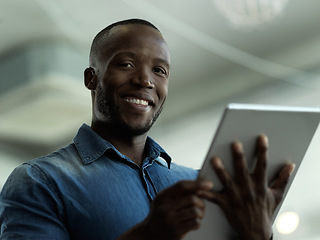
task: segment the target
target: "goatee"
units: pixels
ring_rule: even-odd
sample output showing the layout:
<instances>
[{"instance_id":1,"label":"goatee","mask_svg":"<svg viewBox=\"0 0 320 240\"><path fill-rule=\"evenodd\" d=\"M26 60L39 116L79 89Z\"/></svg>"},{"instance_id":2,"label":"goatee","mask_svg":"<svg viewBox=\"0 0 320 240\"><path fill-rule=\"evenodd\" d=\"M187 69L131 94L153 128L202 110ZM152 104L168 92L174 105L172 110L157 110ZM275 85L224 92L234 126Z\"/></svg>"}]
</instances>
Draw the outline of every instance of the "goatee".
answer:
<instances>
[{"instance_id":1,"label":"goatee","mask_svg":"<svg viewBox=\"0 0 320 240\"><path fill-rule=\"evenodd\" d=\"M117 133L122 135L139 136L144 134L148 132L156 121L161 113L163 108L163 106L161 106L159 110L155 113L151 120L152 121L145 122L147 123L143 126L139 127L133 127L128 124L125 123L121 118L120 110L119 107L115 106L115 104L110 101L108 101L106 94L102 89L100 85L98 85L97 88L96 92L97 100L97 106L98 110L104 117L112 126L111 126L113 130L117 131Z\"/></svg>"}]
</instances>

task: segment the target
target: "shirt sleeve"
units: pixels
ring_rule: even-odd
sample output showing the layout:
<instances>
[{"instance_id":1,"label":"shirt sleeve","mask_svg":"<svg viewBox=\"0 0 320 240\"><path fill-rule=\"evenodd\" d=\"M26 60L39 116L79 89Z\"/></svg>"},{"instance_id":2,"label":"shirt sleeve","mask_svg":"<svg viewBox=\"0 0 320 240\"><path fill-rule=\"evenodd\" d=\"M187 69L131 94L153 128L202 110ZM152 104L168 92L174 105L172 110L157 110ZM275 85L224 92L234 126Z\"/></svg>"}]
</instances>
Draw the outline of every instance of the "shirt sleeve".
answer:
<instances>
[{"instance_id":1,"label":"shirt sleeve","mask_svg":"<svg viewBox=\"0 0 320 240\"><path fill-rule=\"evenodd\" d=\"M13 240L20 239L27 240L31 239L44 240L69 240L68 232L64 221L62 204L58 193L44 172L38 167L34 165L24 164L14 170L12 174L9 177L0 194L0 240Z\"/></svg>"}]
</instances>

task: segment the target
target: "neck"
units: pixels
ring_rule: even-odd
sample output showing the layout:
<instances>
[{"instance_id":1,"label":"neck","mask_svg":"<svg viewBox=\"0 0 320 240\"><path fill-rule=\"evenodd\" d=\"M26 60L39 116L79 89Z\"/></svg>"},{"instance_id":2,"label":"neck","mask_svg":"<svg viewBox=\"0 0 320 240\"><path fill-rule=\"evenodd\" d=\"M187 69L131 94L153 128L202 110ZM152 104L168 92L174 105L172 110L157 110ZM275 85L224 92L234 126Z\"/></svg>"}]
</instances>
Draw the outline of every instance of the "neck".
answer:
<instances>
[{"instance_id":1,"label":"neck","mask_svg":"<svg viewBox=\"0 0 320 240\"><path fill-rule=\"evenodd\" d=\"M117 150L137 164L139 166L141 166L145 155L144 156L145 145L148 132L141 135L131 135L124 131L120 129L113 126L109 126L108 124L96 122L92 122L91 129L94 131L104 139L112 144Z\"/></svg>"}]
</instances>

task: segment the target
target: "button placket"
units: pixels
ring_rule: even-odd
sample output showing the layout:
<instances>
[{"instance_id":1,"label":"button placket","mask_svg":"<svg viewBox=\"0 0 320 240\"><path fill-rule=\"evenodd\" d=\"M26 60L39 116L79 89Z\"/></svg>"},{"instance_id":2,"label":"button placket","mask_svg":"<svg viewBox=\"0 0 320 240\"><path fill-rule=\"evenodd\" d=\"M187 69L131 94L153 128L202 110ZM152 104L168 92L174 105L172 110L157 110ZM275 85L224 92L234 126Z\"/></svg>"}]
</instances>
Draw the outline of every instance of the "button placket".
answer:
<instances>
[{"instance_id":1,"label":"button placket","mask_svg":"<svg viewBox=\"0 0 320 240\"><path fill-rule=\"evenodd\" d=\"M153 200L155 197L157 193L157 192L155 188L151 178L148 173L147 168L148 167L152 165L152 163L150 163L146 165L142 168L142 177L146 187L147 193L150 199Z\"/></svg>"}]
</instances>

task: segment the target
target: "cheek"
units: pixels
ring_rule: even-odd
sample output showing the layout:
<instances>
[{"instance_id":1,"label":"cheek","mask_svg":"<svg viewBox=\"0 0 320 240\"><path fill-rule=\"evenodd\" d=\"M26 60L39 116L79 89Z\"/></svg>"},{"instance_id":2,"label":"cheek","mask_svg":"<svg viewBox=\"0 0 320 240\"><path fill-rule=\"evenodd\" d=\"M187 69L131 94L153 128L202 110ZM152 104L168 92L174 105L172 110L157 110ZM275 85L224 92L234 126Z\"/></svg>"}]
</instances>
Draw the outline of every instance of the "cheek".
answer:
<instances>
[{"instance_id":1,"label":"cheek","mask_svg":"<svg viewBox=\"0 0 320 240\"><path fill-rule=\"evenodd\" d=\"M97 108L98 106L101 111L101 109L111 105L114 105L113 90L114 92L112 85L108 84L108 82L103 81L99 81L97 86L96 93L96 100Z\"/></svg>"},{"instance_id":2,"label":"cheek","mask_svg":"<svg viewBox=\"0 0 320 240\"><path fill-rule=\"evenodd\" d=\"M162 83L157 86L159 99L164 102L166 99L168 92L168 83Z\"/></svg>"},{"instance_id":3,"label":"cheek","mask_svg":"<svg viewBox=\"0 0 320 240\"><path fill-rule=\"evenodd\" d=\"M106 87L115 87L115 86L123 84L126 80L126 72L120 71L113 66L109 66L106 70L102 75L102 79L101 79L103 83Z\"/></svg>"},{"instance_id":4,"label":"cheek","mask_svg":"<svg viewBox=\"0 0 320 240\"><path fill-rule=\"evenodd\" d=\"M113 77L104 78L101 83L101 87L102 87L106 97L109 99L113 98L114 95L118 87L119 83L116 78L112 76Z\"/></svg>"}]
</instances>

